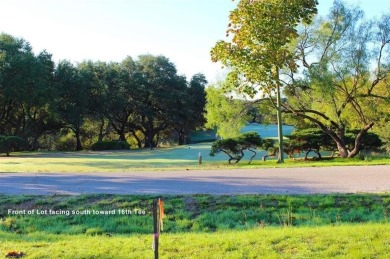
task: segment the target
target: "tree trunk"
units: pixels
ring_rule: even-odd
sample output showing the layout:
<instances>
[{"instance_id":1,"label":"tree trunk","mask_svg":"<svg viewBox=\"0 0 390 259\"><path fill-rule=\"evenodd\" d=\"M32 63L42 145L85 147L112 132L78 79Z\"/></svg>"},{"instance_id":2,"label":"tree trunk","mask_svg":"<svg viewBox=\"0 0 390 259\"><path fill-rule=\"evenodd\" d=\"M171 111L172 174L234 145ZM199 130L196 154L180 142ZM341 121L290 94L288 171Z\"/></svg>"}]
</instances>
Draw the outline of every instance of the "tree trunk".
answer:
<instances>
[{"instance_id":1,"label":"tree trunk","mask_svg":"<svg viewBox=\"0 0 390 259\"><path fill-rule=\"evenodd\" d=\"M349 154L349 152L344 143L343 143L336 141L338 152L339 150L339 156L342 158L347 158Z\"/></svg>"},{"instance_id":2,"label":"tree trunk","mask_svg":"<svg viewBox=\"0 0 390 259\"><path fill-rule=\"evenodd\" d=\"M361 140L362 138L368 131L370 129L373 127L374 123L369 123L371 124L366 125L358 134L355 139L354 148L350 153L349 151L348 157L351 158L355 157L359 152L360 150L361 144Z\"/></svg>"},{"instance_id":3,"label":"tree trunk","mask_svg":"<svg viewBox=\"0 0 390 259\"><path fill-rule=\"evenodd\" d=\"M156 145L156 144L153 139L156 134L155 132L149 131L147 133L146 131L145 138L145 143L144 147L146 148L150 148L151 149L157 146Z\"/></svg>"},{"instance_id":4,"label":"tree trunk","mask_svg":"<svg viewBox=\"0 0 390 259\"><path fill-rule=\"evenodd\" d=\"M248 164L252 164L251 163L253 159L256 155L256 152L254 150L250 149L247 150L253 153L253 154L250 159L248 163Z\"/></svg>"},{"instance_id":5,"label":"tree trunk","mask_svg":"<svg viewBox=\"0 0 390 259\"><path fill-rule=\"evenodd\" d=\"M75 133L76 141L76 151L79 151L83 149L81 142L80 133L80 131L81 130L77 129L73 132Z\"/></svg>"},{"instance_id":6,"label":"tree trunk","mask_svg":"<svg viewBox=\"0 0 390 259\"><path fill-rule=\"evenodd\" d=\"M115 131L119 136L119 141L126 141L125 133L125 129L124 125L120 125L122 126L120 128L116 127L117 126L113 123L110 125L112 125Z\"/></svg>"},{"instance_id":7,"label":"tree trunk","mask_svg":"<svg viewBox=\"0 0 390 259\"><path fill-rule=\"evenodd\" d=\"M103 140L104 135L103 132L105 124L104 119L102 116L100 119L99 133L98 138L98 142L104 141Z\"/></svg>"},{"instance_id":8,"label":"tree trunk","mask_svg":"<svg viewBox=\"0 0 390 259\"><path fill-rule=\"evenodd\" d=\"M178 138L179 145L183 145L186 144L186 140L187 134L186 136L185 132L181 131L178 131L179 135L179 140Z\"/></svg>"}]
</instances>

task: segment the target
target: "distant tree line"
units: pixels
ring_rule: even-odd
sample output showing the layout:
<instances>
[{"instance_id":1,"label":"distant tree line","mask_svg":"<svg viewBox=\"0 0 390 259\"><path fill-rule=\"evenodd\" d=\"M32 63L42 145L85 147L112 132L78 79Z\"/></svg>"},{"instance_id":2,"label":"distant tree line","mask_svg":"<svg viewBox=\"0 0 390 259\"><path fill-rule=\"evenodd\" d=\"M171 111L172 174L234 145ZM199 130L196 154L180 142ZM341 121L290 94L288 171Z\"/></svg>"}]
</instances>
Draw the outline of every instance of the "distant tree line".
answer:
<instances>
[{"instance_id":1,"label":"distant tree line","mask_svg":"<svg viewBox=\"0 0 390 259\"><path fill-rule=\"evenodd\" d=\"M162 56L142 55L135 59L128 57L121 62L98 62L87 61L77 64L64 60L56 64L52 60L51 55L45 51L35 55L28 41L2 33L0 37L0 136L17 136L27 141L30 150L45 149L80 150L96 142L117 140L126 142L135 147L154 147L163 141L175 141L181 144L187 143L190 132L204 124L205 88L207 82L204 75L196 74L188 82L185 77L178 74L174 64L167 58Z\"/></svg>"}]
</instances>

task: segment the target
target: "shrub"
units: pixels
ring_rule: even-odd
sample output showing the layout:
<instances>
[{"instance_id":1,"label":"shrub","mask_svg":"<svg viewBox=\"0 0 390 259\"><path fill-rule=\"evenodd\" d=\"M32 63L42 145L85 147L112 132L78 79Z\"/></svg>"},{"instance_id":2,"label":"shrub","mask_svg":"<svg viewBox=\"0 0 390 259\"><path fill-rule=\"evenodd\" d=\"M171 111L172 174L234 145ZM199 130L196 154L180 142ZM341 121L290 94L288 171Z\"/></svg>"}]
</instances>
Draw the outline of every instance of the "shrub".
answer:
<instances>
[{"instance_id":1,"label":"shrub","mask_svg":"<svg viewBox=\"0 0 390 259\"><path fill-rule=\"evenodd\" d=\"M383 144L383 143L378 134L370 132L363 135L360 148L362 149L369 150L378 150ZM354 145L355 138L359 132L359 130L353 130L346 133L346 141L347 145L352 146Z\"/></svg>"},{"instance_id":2,"label":"shrub","mask_svg":"<svg viewBox=\"0 0 390 259\"><path fill-rule=\"evenodd\" d=\"M23 139L19 137L15 136L6 136L0 135L0 153L6 153L7 156L9 156L10 152L20 151L24 151L28 145L26 141Z\"/></svg>"},{"instance_id":3,"label":"shrub","mask_svg":"<svg viewBox=\"0 0 390 259\"><path fill-rule=\"evenodd\" d=\"M320 150L337 150L337 147L335 143L328 134L319 129L313 128L306 129L300 129L294 130L290 136L286 136L290 139L285 142L285 152L292 158L294 154L305 153L305 161L309 153L312 152L316 153L321 160ZM369 150L377 150L382 146L382 142L378 135L374 133L367 133L362 137L361 142L360 149L368 151ZM357 134L359 133L359 130L352 130L346 132L345 137L345 143L349 149L353 148Z\"/></svg>"},{"instance_id":4,"label":"shrub","mask_svg":"<svg viewBox=\"0 0 390 259\"><path fill-rule=\"evenodd\" d=\"M244 150L250 151L255 154L250 158L249 164L256 154L255 149L263 144L263 141L258 133L254 132L248 132L241 135L236 138L229 138L215 141L212 145L211 149L210 156L213 156L218 153L222 152L229 156L228 162L231 163L234 159L236 164L243 158L244 154Z\"/></svg>"},{"instance_id":5,"label":"shrub","mask_svg":"<svg viewBox=\"0 0 390 259\"><path fill-rule=\"evenodd\" d=\"M315 152L321 160L320 148L325 149L329 148L333 149L333 144L332 140L329 135L328 135L319 129L313 128L306 129L294 130L290 136L286 136L290 139L287 141L285 141L285 152L292 158L294 154L298 154L304 152L305 154L305 160L306 160L310 152Z\"/></svg>"},{"instance_id":6,"label":"shrub","mask_svg":"<svg viewBox=\"0 0 390 259\"><path fill-rule=\"evenodd\" d=\"M55 144L55 150L62 151L74 151L76 147L76 141L74 137L69 134L68 135L62 136L59 138Z\"/></svg>"},{"instance_id":7,"label":"shrub","mask_svg":"<svg viewBox=\"0 0 390 259\"><path fill-rule=\"evenodd\" d=\"M127 142L123 141L100 141L95 143L91 146L91 150L95 151L110 150L128 150L130 149L130 145Z\"/></svg>"}]
</instances>

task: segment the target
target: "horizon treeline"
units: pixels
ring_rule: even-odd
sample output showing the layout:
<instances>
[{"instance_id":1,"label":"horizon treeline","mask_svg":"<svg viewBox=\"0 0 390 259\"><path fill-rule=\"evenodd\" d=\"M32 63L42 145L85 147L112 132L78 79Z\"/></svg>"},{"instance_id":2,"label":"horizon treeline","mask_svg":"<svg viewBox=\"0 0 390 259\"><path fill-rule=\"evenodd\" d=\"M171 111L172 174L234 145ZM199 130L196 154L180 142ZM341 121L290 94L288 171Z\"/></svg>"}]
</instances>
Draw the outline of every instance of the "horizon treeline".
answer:
<instances>
[{"instance_id":1,"label":"horizon treeline","mask_svg":"<svg viewBox=\"0 0 390 259\"><path fill-rule=\"evenodd\" d=\"M23 39L3 33L0 36L0 135L17 136L27 140L30 150L82 150L99 141L127 141L133 148L154 147L163 142L185 144L189 139L189 134L194 130L204 125L205 93L206 79L203 74L195 74L188 82L185 76L178 75L175 65L164 56L142 55L135 59L129 56L118 62L86 61L75 64L65 60L54 63L51 54L44 51L34 54L29 43Z\"/></svg>"}]
</instances>

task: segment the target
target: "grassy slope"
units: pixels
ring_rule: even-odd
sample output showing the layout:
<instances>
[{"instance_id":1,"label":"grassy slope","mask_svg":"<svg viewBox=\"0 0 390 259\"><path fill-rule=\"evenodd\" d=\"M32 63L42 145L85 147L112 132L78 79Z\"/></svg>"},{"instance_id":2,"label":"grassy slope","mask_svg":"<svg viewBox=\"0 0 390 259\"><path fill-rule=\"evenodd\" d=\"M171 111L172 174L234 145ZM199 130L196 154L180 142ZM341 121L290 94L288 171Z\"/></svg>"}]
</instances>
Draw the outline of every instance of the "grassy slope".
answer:
<instances>
[{"instance_id":1,"label":"grassy slope","mask_svg":"<svg viewBox=\"0 0 390 259\"><path fill-rule=\"evenodd\" d=\"M164 196L166 217L164 221L164 231L161 237L161 258L254 258L258 257L275 258L318 258L322 257L357 258L385 258L390 252L390 225L388 221L388 214L390 210L390 194L342 194L338 195L255 195L220 196L202 195ZM151 203L155 196L114 195L46 196L18 195L0 195L0 255L12 250L25 252L28 258L153 258L153 253L151 249L152 229ZM98 210L131 209L145 210L145 215L117 216L41 216L8 215L9 208L17 210L30 209L78 210L93 209Z\"/></svg>"},{"instance_id":2,"label":"grassy slope","mask_svg":"<svg viewBox=\"0 0 390 259\"><path fill-rule=\"evenodd\" d=\"M367 225L314 227L290 228L266 228L243 231L227 231L204 234L199 233L177 234L162 234L160 240L160 254L162 258L310 258L387 258L390 253L390 224L368 224ZM27 254L27 258L153 258L153 252L151 246L152 235L114 236L93 236L77 235L73 236L61 235L34 234L21 236L0 232L0 250L2 255L11 250L21 251Z\"/></svg>"},{"instance_id":3,"label":"grassy slope","mask_svg":"<svg viewBox=\"0 0 390 259\"><path fill-rule=\"evenodd\" d=\"M166 215L164 226L165 231L170 233L187 232L211 232L229 230L246 230L266 226L315 226L334 225L354 223L388 223L390 208L390 194L359 194L353 195L341 194L339 195L248 195L226 196L198 195L172 196L163 196ZM117 195L94 195L66 196L60 195L46 196L0 195L0 230L24 234L38 232L45 232L49 234L82 234L91 231L114 234L142 234L149 233L152 225L152 202L155 197L151 196ZM8 213L8 209L19 210L29 210L33 209L41 211L47 210L78 211L92 211L86 215L52 215L36 214L31 216L27 215L13 215ZM100 211L116 211L116 215L93 215L93 210ZM122 209L132 211L131 215L121 214L117 211ZM144 215L137 215L134 210L145 211Z\"/></svg>"}]
</instances>

